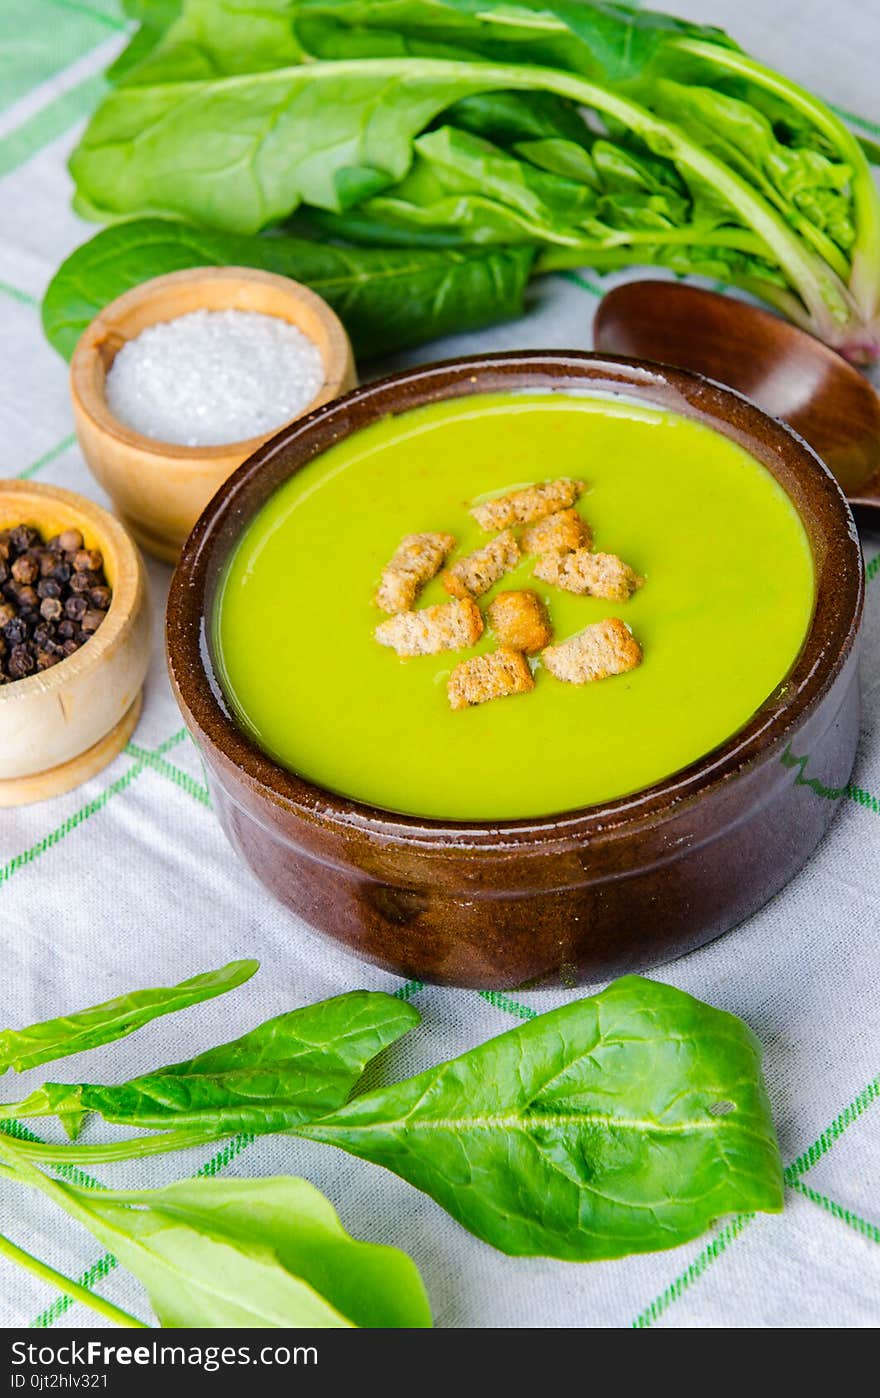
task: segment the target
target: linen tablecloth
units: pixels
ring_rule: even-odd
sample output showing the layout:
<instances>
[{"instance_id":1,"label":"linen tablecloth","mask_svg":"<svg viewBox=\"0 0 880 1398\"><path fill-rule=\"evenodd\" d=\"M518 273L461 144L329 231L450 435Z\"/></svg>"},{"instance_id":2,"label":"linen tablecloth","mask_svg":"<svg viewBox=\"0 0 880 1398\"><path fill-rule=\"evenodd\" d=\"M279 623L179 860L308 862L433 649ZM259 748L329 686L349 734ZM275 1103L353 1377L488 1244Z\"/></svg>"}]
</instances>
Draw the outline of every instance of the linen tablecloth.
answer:
<instances>
[{"instance_id":1,"label":"linen tablecloth","mask_svg":"<svg viewBox=\"0 0 880 1398\"><path fill-rule=\"evenodd\" d=\"M355 1236L400 1245L421 1267L439 1327L872 1326L880 1322L880 887L880 561L875 540L865 537L869 579L863 657L864 726L856 768L827 837L803 872L757 916L715 944L655 972L658 976L746 1019L761 1039L786 1170L786 1208L780 1216L734 1217L703 1239L671 1252L596 1266L506 1258L470 1236L427 1198L386 1172L318 1145L277 1137L124 1166L94 1168L98 1184L151 1185L189 1174L301 1173L326 1192ZM51 802L0 814L0 923L3 957L0 1025L20 1026L140 987L168 984L240 956L257 956L264 969L234 994L153 1024L122 1045L51 1066L52 1078L120 1079L235 1037L269 1016L354 987L397 989L399 980L344 956L276 906L232 855L213 815L197 750L185 733L163 669L162 623L169 568L149 562L156 640L142 718L125 752L87 785ZM39 298L59 261L95 231L72 215L66 159L102 89L101 73L125 39L125 23L113 0L0 0L0 475L51 481L101 500L73 438L65 365L41 337ZM877 135L880 16L874 0L671 0L670 9L727 27L747 49L838 105L857 132ZM500 995L409 985L423 1024L393 1052L389 1070L399 1077L455 1054L581 992ZM136 1315L150 1316L143 1291L79 1226L24 1189L0 1185L0 1228L19 1244ZM542 280L524 321L422 348L409 362L487 348L588 347L597 295L616 280L587 273ZM0 1267L0 1324L66 1328L102 1323L99 1317L10 1265ZM43 1080L40 1070L7 1081L9 1098ZM824 775L792 771L793 782ZM811 799L829 800L818 783Z\"/></svg>"}]
</instances>

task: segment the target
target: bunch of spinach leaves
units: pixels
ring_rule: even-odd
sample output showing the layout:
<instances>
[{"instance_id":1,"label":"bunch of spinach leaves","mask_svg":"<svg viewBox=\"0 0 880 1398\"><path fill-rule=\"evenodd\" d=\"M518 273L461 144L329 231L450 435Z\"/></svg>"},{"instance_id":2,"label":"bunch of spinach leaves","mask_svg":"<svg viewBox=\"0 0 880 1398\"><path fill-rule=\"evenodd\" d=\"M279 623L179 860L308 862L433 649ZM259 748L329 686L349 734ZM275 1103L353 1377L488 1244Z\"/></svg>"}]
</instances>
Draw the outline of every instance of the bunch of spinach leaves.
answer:
<instances>
[{"instance_id":1,"label":"bunch of spinach leaves","mask_svg":"<svg viewBox=\"0 0 880 1398\"><path fill-rule=\"evenodd\" d=\"M859 143L821 101L754 61L721 32L621 4L562 0L184 0L155 6L136 0L145 27L111 73L116 85L97 111L71 161L80 211L104 221L159 214L235 235L255 235L304 209L327 233L348 243L417 249L519 247L537 252L534 270L583 265L606 269L641 263L718 276L752 291L856 360L875 358L880 348L880 203Z\"/></svg>"},{"instance_id":2,"label":"bunch of spinach leaves","mask_svg":"<svg viewBox=\"0 0 880 1398\"><path fill-rule=\"evenodd\" d=\"M424 1327L432 1323L421 1277L409 1257L394 1248L357 1242L345 1232L330 1202L308 1181L289 1177L228 1180L198 1177L156 1190L113 1192L55 1180L35 1166L12 1121L12 1133L0 1133L0 1165L5 1179L38 1189L94 1235L142 1282L162 1326L309 1327ZM356 992L269 1021L234 1043L114 1090L127 1101L120 1118L136 1125L209 1122L203 1133L167 1132L161 1147L224 1135L228 1120L262 1131L324 1115L345 1103L368 1063L418 1021L418 1013L400 999L380 993ZM110 1043L157 1017L233 988L255 972L257 962L239 962L167 989L136 992L65 1018L2 1034L3 1063L20 1071L46 1061ZM87 1111L98 1106L83 1089L46 1087L15 1107L16 1115L55 1113L75 1136ZM0 1252L118 1323L133 1326L141 1323L42 1263L0 1234ZM148 1154L150 1137L125 1144L127 1156ZM63 1163L68 1147L45 1147Z\"/></svg>"},{"instance_id":3,"label":"bunch of spinach leaves","mask_svg":"<svg viewBox=\"0 0 880 1398\"><path fill-rule=\"evenodd\" d=\"M48 1179L38 1167L138 1159L243 1133L282 1132L330 1144L389 1169L426 1193L472 1233L505 1253L589 1261L672 1247L701 1234L719 1215L742 1210L778 1211L782 1206L781 1165L755 1037L741 1021L670 986L628 975L597 995L567 1004L405 1081L363 1089L362 1076L371 1062L420 1021L416 1009L397 996L356 991L278 1016L230 1043L116 1085L48 1083L0 1110L20 1139L0 1135L0 1159L14 1178L40 1188L106 1243L145 1283L163 1324L288 1324L299 1302L291 1299L286 1322L261 1297L298 1297L316 1281L294 1261L306 1246L301 1230L330 1229L340 1250L362 1247L343 1236L330 1206L303 1181L188 1182L163 1191L96 1195ZM23 1118L55 1115L75 1137L89 1114L158 1133L84 1146L26 1141L14 1123ZM255 1296L212 1295L218 1247L245 1251ZM356 1324L363 1323L350 1296L344 1307L334 1300L332 1267L325 1257L320 1306L334 1307ZM295 1277L278 1292L264 1274L280 1267ZM118 1012L106 1013L105 1043L118 1034ZM191 1286L183 1294L171 1282L192 1266ZM423 1303L394 1282L394 1302ZM102 1042L99 1013L92 1012L92 1045ZM250 1307L262 1320L228 1319ZM46 1037L33 1028L22 1032L23 1043ZM393 1275L411 1265L394 1253Z\"/></svg>"}]
</instances>

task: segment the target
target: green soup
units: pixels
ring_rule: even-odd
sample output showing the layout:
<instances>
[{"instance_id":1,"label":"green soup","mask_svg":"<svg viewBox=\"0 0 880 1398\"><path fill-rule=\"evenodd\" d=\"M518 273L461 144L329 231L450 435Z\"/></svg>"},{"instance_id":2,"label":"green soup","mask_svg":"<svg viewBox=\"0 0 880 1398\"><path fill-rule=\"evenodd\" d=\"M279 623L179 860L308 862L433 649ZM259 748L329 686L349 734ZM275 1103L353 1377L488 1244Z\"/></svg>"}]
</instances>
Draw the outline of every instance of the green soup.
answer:
<instances>
[{"instance_id":1,"label":"green soup","mask_svg":"<svg viewBox=\"0 0 880 1398\"><path fill-rule=\"evenodd\" d=\"M212 635L222 686L242 726L280 763L332 791L393 811L447 819L512 819L550 814L623 796L680 770L732 736L779 686L803 644L814 606L814 576L808 540L790 499L763 466L727 438L687 418L624 400L567 394L517 393L458 398L385 419L337 444L279 488L241 536L218 591ZM495 647L489 628L473 651L402 659L372 637L381 615L372 601L380 573L405 533L440 530L454 534L461 554L488 540L468 513L469 503L559 475L588 482L578 508L593 528L595 550L617 553L647 580L629 601L617 603L569 594L532 580L533 558L527 558L479 601L485 606L499 591L532 586L547 603L556 643L607 616L626 620L643 648L644 662L633 672L578 687L561 682L537 666L535 690L454 713L447 703L446 680L457 661ZM437 579L423 588L417 606L449 600Z\"/></svg>"}]
</instances>

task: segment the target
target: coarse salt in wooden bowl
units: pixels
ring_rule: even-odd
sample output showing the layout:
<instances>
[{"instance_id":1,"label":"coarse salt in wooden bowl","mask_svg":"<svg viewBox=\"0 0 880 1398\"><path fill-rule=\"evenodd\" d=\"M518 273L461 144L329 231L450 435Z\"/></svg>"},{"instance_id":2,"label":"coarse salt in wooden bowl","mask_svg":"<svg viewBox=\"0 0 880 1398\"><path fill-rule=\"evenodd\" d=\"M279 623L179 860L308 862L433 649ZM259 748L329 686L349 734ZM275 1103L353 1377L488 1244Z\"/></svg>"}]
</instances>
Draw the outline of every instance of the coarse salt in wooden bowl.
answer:
<instances>
[{"instance_id":1,"label":"coarse salt in wooden bowl","mask_svg":"<svg viewBox=\"0 0 880 1398\"><path fill-rule=\"evenodd\" d=\"M105 379L119 349L148 327L200 310L243 310L278 317L297 327L319 347L325 376L318 393L289 423L353 387L357 381L350 342L338 317L316 292L286 277L245 267L203 267L180 271L148 280L115 300L102 310L79 339L71 364L71 390L77 437L90 470L110 496L121 518L144 549L164 561L175 562L198 516L229 475L285 423L250 439L213 446L190 447L153 439L123 424L109 409L105 395Z\"/></svg>"},{"instance_id":2,"label":"coarse salt in wooden bowl","mask_svg":"<svg viewBox=\"0 0 880 1398\"><path fill-rule=\"evenodd\" d=\"M113 599L103 624L76 652L49 669L0 687L0 808L22 805L62 794L96 774L116 756L130 738L140 714L143 683L150 656L150 609L144 569L138 550L120 523L103 509L84 497L53 486L18 480L0 481L0 530L25 523L39 529L45 540L69 527L82 531L86 547L100 550Z\"/></svg>"}]
</instances>

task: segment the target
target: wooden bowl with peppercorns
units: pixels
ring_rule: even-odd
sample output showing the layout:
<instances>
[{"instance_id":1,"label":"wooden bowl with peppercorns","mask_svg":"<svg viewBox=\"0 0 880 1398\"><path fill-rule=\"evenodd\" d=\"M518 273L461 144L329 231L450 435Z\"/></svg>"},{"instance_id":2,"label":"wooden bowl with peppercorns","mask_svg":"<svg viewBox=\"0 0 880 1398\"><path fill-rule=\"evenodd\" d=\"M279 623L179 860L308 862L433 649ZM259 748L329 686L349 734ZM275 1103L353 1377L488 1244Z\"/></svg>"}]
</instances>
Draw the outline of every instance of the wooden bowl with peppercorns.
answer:
<instances>
[{"instance_id":1,"label":"wooden bowl with peppercorns","mask_svg":"<svg viewBox=\"0 0 880 1398\"><path fill-rule=\"evenodd\" d=\"M21 805L58 795L82 783L106 765L124 747L137 722L150 650L149 604L144 569L138 550L121 524L91 500L53 486L13 480L0 482L0 807Z\"/></svg>"}]
</instances>

